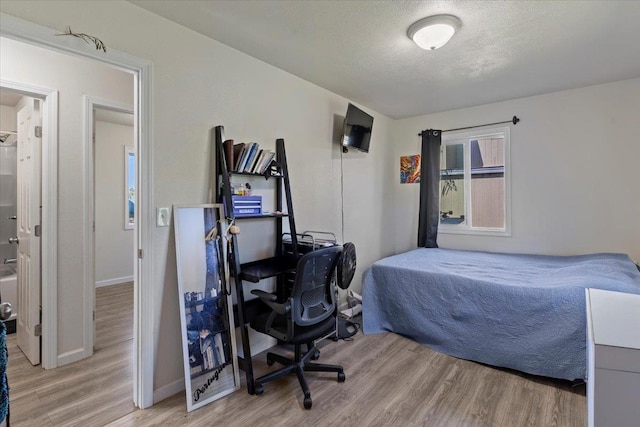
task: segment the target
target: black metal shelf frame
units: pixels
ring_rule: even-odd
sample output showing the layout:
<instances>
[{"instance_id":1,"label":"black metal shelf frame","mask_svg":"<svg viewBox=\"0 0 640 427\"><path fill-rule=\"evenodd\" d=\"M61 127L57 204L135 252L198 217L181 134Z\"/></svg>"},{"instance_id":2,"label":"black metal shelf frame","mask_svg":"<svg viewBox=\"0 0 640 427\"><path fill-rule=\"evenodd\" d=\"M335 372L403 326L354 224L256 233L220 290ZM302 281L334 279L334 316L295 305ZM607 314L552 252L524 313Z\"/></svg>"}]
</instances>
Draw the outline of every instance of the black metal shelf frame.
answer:
<instances>
[{"instance_id":1,"label":"black metal shelf frame","mask_svg":"<svg viewBox=\"0 0 640 427\"><path fill-rule=\"evenodd\" d=\"M216 160L215 183L216 201L224 204L227 220L273 218L275 222L275 234L276 238L274 256L267 259L241 263L241 258L237 235L231 235L231 253L229 257L230 273L234 278L237 300L237 304L233 311L237 314L236 323L241 330L241 338L244 357L238 357L239 365L245 372L248 394L255 394L253 368L251 358L251 352L248 331L248 324L260 305L245 302L243 281L256 283L262 279L270 277L277 277L277 286L280 290L284 285L284 274L295 268L295 263L298 257L298 249L294 216L284 139L276 139L276 156L274 161L277 167L277 172L273 173L270 166L265 174L241 173L228 171L225 152L223 144L225 140L223 126L215 126L214 131ZM287 214L274 213L258 215L235 216L233 212L232 196L230 179L231 175L239 175L269 178L276 178L276 212L283 212L283 198L286 203ZM288 218L289 229L294 239L290 242L292 255L285 256L283 252L283 218Z\"/></svg>"}]
</instances>

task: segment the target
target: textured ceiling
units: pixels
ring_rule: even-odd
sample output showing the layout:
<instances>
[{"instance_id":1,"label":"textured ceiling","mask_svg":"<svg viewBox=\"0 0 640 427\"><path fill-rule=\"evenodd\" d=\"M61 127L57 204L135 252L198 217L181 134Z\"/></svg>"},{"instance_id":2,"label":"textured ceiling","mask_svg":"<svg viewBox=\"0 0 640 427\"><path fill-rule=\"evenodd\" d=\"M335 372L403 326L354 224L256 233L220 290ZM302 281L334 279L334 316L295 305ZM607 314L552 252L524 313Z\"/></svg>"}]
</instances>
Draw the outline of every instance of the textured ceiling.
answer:
<instances>
[{"instance_id":1,"label":"textured ceiling","mask_svg":"<svg viewBox=\"0 0 640 427\"><path fill-rule=\"evenodd\" d=\"M636 77L640 77L640 1L270 1L165 1L131 0L137 5L196 31L392 118L402 118ZM454 14L462 20L462 28L445 47L430 52L419 49L405 34L409 26L423 17L441 13Z\"/></svg>"}]
</instances>

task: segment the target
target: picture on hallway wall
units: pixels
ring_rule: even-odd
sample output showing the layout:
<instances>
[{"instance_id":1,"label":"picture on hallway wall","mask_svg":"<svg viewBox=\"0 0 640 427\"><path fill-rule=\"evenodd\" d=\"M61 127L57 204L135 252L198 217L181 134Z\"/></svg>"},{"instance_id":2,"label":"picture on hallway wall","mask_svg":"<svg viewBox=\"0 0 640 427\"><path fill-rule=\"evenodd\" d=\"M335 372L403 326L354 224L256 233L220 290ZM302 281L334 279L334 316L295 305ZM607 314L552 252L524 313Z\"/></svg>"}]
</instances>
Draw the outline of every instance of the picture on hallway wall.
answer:
<instances>
[{"instance_id":1,"label":"picture on hallway wall","mask_svg":"<svg viewBox=\"0 0 640 427\"><path fill-rule=\"evenodd\" d=\"M420 155L412 155L408 156L400 156L400 183L420 183L420 159Z\"/></svg>"},{"instance_id":2,"label":"picture on hallway wall","mask_svg":"<svg viewBox=\"0 0 640 427\"><path fill-rule=\"evenodd\" d=\"M128 146L124 146L125 168L125 182L124 213L125 222L124 229L133 229L135 224L136 185L136 156L134 147Z\"/></svg>"},{"instance_id":3,"label":"picture on hallway wall","mask_svg":"<svg viewBox=\"0 0 640 427\"><path fill-rule=\"evenodd\" d=\"M236 356L235 333L229 278L226 266L226 235L227 225L222 212L222 205L174 205L174 221L179 295L187 409L191 411L238 390L240 386L239 369Z\"/></svg>"}]
</instances>

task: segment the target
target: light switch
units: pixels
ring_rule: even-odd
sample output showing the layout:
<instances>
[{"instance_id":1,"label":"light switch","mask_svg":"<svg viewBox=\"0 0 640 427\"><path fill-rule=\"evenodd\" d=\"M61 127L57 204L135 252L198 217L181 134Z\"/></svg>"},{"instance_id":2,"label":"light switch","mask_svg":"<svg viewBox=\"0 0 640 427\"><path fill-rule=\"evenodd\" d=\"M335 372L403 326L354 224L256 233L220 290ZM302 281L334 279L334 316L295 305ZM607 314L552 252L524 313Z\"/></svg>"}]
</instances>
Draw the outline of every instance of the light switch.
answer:
<instances>
[{"instance_id":1,"label":"light switch","mask_svg":"<svg viewBox=\"0 0 640 427\"><path fill-rule=\"evenodd\" d=\"M170 211L168 207L161 207L157 208L157 227L168 227L169 225L169 213Z\"/></svg>"}]
</instances>

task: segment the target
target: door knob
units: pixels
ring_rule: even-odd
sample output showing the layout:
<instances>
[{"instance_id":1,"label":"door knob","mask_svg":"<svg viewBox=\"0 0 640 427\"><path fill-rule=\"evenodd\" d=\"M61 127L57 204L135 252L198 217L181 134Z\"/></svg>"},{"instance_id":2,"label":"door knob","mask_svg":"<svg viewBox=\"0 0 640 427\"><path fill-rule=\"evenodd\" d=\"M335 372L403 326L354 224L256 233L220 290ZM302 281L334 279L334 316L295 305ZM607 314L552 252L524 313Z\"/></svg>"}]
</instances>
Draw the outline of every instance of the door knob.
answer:
<instances>
[{"instance_id":1,"label":"door knob","mask_svg":"<svg viewBox=\"0 0 640 427\"><path fill-rule=\"evenodd\" d=\"M12 307L10 303L3 303L1 304L0 305L0 320L3 321L8 320L12 313Z\"/></svg>"},{"instance_id":2,"label":"door knob","mask_svg":"<svg viewBox=\"0 0 640 427\"><path fill-rule=\"evenodd\" d=\"M19 243L19 239L16 235L16 237L9 238L8 241L11 245L13 243L17 244Z\"/></svg>"}]
</instances>

